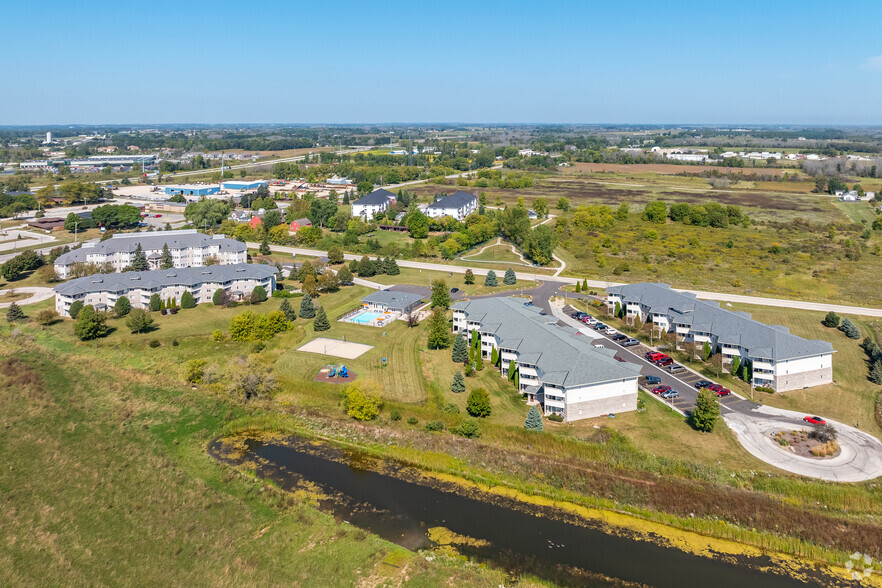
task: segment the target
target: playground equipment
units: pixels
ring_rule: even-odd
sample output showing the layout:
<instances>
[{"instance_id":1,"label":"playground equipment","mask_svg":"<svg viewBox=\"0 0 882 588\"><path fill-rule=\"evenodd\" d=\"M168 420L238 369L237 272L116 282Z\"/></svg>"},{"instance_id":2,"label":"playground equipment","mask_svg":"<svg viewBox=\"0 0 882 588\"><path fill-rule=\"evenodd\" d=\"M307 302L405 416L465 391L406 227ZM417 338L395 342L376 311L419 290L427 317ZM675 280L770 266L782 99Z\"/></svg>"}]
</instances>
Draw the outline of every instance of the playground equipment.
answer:
<instances>
[{"instance_id":1,"label":"playground equipment","mask_svg":"<svg viewBox=\"0 0 882 588\"><path fill-rule=\"evenodd\" d=\"M337 375L344 378L348 378L348 371L345 365L342 365Z\"/></svg>"},{"instance_id":2,"label":"playground equipment","mask_svg":"<svg viewBox=\"0 0 882 588\"><path fill-rule=\"evenodd\" d=\"M334 377L336 374L337 370L337 366L332 366L328 374L328 377Z\"/></svg>"}]
</instances>

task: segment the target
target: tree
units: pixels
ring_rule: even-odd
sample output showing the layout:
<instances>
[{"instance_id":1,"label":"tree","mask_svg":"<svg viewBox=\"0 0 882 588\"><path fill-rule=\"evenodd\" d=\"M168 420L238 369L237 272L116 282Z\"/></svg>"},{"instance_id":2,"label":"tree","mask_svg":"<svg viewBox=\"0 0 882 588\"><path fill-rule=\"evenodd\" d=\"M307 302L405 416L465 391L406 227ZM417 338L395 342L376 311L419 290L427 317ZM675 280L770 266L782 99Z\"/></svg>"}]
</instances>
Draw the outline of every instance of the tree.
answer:
<instances>
[{"instance_id":1,"label":"tree","mask_svg":"<svg viewBox=\"0 0 882 588\"><path fill-rule=\"evenodd\" d=\"M160 297L158 293L155 293L150 296L149 305L150 311L160 311L162 307L163 302Z\"/></svg>"},{"instance_id":2,"label":"tree","mask_svg":"<svg viewBox=\"0 0 882 588\"><path fill-rule=\"evenodd\" d=\"M452 362L464 364L468 362L468 345L464 336L460 333L455 337L452 349Z\"/></svg>"},{"instance_id":3,"label":"tree","mask_svg":"<svg viewBox=\"0 0 882 588\"><path fill-rule=\"evenodd\" d=\"M516 284L517 279L515 273L512 268L508 268L504 275L503 284L508 285L512 285Z\"/></svg>"},{"instance_id":4,"label":"tree","mask_svg":"<svg viewBox=\"0 0 882 588\"><path fill-rule=\"evenodd\" d=\"M835 328L839 327L840 323L840 318L835 312L831 310L826 315L822 322L823 325L830 328Z\"/></svg>"},{"instance_id":5,"label":"tree","mask_svg":"<svg viewBox=\"0 0 882 588\"><path fill-rule=\"evenodd\" d=\"M270 255L271 253L268 238L268 234L264 232L264 236L261 242L258 250L260 255Z\"/></svg>"},{"instance_id":6,"label":"tree","mask_svg":"<svg viewBox=\"0 0 882 588\"><path fill-rule=\"evenodd\" d=\"M330 329L330 324L324 309L322 306L319 306L313 324L313 331L318 332L325 331Z\"/></svg>"},{"instance_id":7,"label":"tree","mask_svg":"<svg viewBox=\"0 0 882 588\"><path fill-rule=\"evenodd\" d=\"M267 300L267 292L262 286L258 285L251 292L250 300L252 304L263 302Z\"/></svg>"},{"instance_id":8,"label":"tree","mask_svg":"<svg viewBox=\"0 0 882 588\"><path fill-rule=\"evenodd\" d=\"M377 274L377 268L375 263L366 255L358 262L357 271L359 277L371 277Z\"/></svg>"},{"instance_id":9,"label":"tree","mask_svg":"<svg viewBox=\"0 0 882 588\"><path fill-rule=\"evenodd\" d=\"M537 216L543 218L547 218L549 210L548 200L545 198L536 198L533 203L533 209Z\"/></svg>"},{"instance_id":10,"label":"tree","mask_svg":"<svg viewBox=\"0 0 882 588\"><path fill-rule=\"evenodd\" d=\"M339 264L343 263L344 259L344 253L342 247L338 246L334 246L329 249L327 254L328 258L328 262L331 264Z\"/></svg>"},{"instance_id":11,"label":"tree","mask_svg":"<svg viewBox=\"0 0 882 588\"><path fill-rule=\"evenodd\" d=\"M385 274L393 276L400 275L400 269L394 257L388 257L386 261Z\"/></svg>"},{"instance_id":12,"label":"tree","mask_svg":"<svg viewBox=\"0 0 882 588\"><path fill-rule=\"evenodd\" d=\"M162 250L160 264L160 269L166 270L174 268L173 260L167 243L164 243Z\"/></svg>"},{"instance_id":13,"label":"tree","mask_svg":"<svg viewBox=\"0 0 882 588\"><path fill-rule=\"evenodd\" d=\"M882 359L874 361L869 373L869 378L873 383L878 384L882 384Z\"/></svg>"},{"instance_id":14,"label":"tree","mask_svg":"<svg viewBox=\"0 0 882 588\"><path fill-rule=\"evenodd\" d=\"M508 373L507 373L509 381L513 381L516 373L517 373L517 369L514 360L510 360L510 362L508 368Z\"/></svg>"},{"instance_id":15,"label":"tree","mask_svg":"<svg viewBox=\"0 0 882 588\"><path fill-rule=\"evenodd\" d=\"M423 239L428 236L429 226L429 220L427 216L417 209L412 209L407 216L407 226L410 236L415 239Z\"/></svg>"},{"instance_id":16,"label":"tree","mask_svg":"<svg viewBox=\"0 0 882 588\"><path fill-rule=\"evenodd\" d=\"M227 293L224 288L217 288L213 294L212 299L212 303L216 306L221 306L226 304ZM151 305L151 310L154 310Z\"/></svg>"},{"instance_id":17,"label":"tree","mask_svg":"<svg viewBox=\"0 0 882 588\"><path fill-rule=\"evenodd\" d=\"M312 298L309 294L305 294L301 300L301 304L299 310L299 315L301 318L310 319L316 317L316 312L312 302Z\"/></svg>"},{"instance_id":18,"label":"tree","mask_svg":"<svg viewBox=\"0 0 882 588\"><path fill-rule=\"evenodd\" d=\"M475 370L479 371L483 370L483 355L480 347L477 346L475 356Z\"/></svg>"},{"instance_id":19,"label":"tree","mask_svg":"<svg viewBox=\"0 0 882 588\"><path fill-rule=\"evenodd\" d=\"M557 202L556 208L565 212L570 209L570 200L565 197L560 197Z\"/></svg>"},{"instance_id":20,"label":"tree","mask_svg":"<svg viewBox=\"0 0 882 588\"><path fill-rule=\"evenodd\" d=\"M697 430L705 432L713 432L720 414L720 408L715 393L707 389L701 389L698 394L695 406L691 414L691 424Z\"/></svg>"},{"instance_id":21,"label":"tree","mask_svg":"<svg viewBox=\"0 0 882 588\"><path fill-rule=\"evenodd\" d=\"M128 315L131 310L131 303L129 299L125 296L120 296L117 300L114 305L114 311L117 317L122 317Z\"/></svg>"},{"instance_id":22,"label":"tree","mask_svg":"<svg viewBox=\"0 0 882 588\"><path fill-rule=\"evenodd\" d=\"M445 310L450 307L451 300L449 291L447 287L447 282L441 279L431 281L431 307L434 308L439 307Z\"/></svg>"},{"instance_id":23,"label":"tree","mask_svg":"<svg viewBox=\"0 0 882 588\"><path fill-rule=\"evenodd\" d=\"M194 384L201 382L204 376L205 368L207 361L202 359L194 359L188 361L186 365L185 380L187 383Z\"/></svg>"},{"instance_id":24,"label":"tree","mask_svg":"<svg viewBox=\"0 0 882 588\"><path fill-rule=\"evenodd\" d=\"M269 368L261 364L256 356L249 359L239 359L234 367L230 377L228 391L231 395L240 396L246 401L252 398L268 395L274 392L277 386L275 379Z\"/></svg>"},{"instance_id":25,"label":"tree","mask_svg":"<svg viewBox=\"0 0 882 588\"><path fill-rule=\"evenodd\" d=\"M491 365L496 366L499 362L499 355L498 351L496 347L492 347L491 358Z\"/></svg>"},{"instance_id":26,"label":"tree","mask_svg":"<svg viewBox=\"0 0 882 588\"><path fill-rule=\"evenodd\" d=\"M530 221L528 212L526 208L519 206L506 208L500 215L500 230L503 236L519 247L523 246L530 234Z\"/></svg>"},{"instance_id":27,"label":"tree","mask_svg":"<svg viewBox=\"0 0 882 588\"><path fill-rule=\"evenodd\" d=\"M642 216L643 220L659 224L664 224L667 217L667 206L665 202L656 200L645 206Z\"/></svg>"},{"instance_id":28,"label":"tree","mask_svg":"<svg viewBox=\"0 0 882 588\"><path fill-rule=\"evenodd\" d=\"M850 339L860 339L861 335L861 330L848 318L844 318L838 328Z\"/></svg>"},{"instance_id":29,"label":"tree","mask_svg":"<svg viewBox=\"0 0 882 588\"><path fill-rule=\"evenodd\" d=\"M467 412L472 416L482 418L489 416L491 413L491 408L489 394L484 388L475 388L469 395L467 402Z\"/></svg>"},{"instance_id":30,"label":"tree","mask_svg":"<svg viewBox=\"0 0 882 588\"><path fill-rule=\"evenodd\" d=\"M528 430L539 431L543 431L543 420L542 415L538 407L534 405L530 409L526 418L525 427Z\"/></svg>"},{"instance_id":31,"label":"tree","mask_svg":"<svg viewBox=\"0 0 882 588\"><path fill-rule=\"evenodd\" d=\"M96 312L92 305L85 305L78 314L78 317L74 325L74 333L79 339L84 341L93 340L100 337L106 336L108 329L106 325L106 318L104 314Z\"/></svg>"},{"instance_id":32,"label":"tree","mask_svg":"<svg viewBox=\"0 0 882 588\"><path fill-rule=\"evenodd\" d=\"M140 242L136 246L134 254L134 258L131 265L133 271L145 271L149 270L149 266Z\"/></svg>"},{"instance_id":33,"label":"tree","mask_svg":"<svg viewBox=\"0 0 882 588\"><path fill-rule=\"evenodd\" d=\"M282 311L286 318L290 322L294 322L297 318L296 312L292 306L287 298L284 298L280 306L280 311Z\"/></svg>"},{"instance_id":34,"label":"tree","mask_svg":"<svg viewBox=\"0 0 882 588\"><path fill-rule=\"evenodd\" d=\"M362 421L368 421L372 420L378 416L382 408L382 402L379 387L375 382L369 381L362 383L354 382L346 387L343 392L342 407L345 413L352 418Z\"/></svg>"},{"instance_id":35,"label":"tree","mask_svg":"<svg viewBox=\"0 0 882 588\"><path fill-rule=\"evenodd\" d=\"M6 320L9 322L21 321L27 318L22 310L19 305L14 302L12 302L7 310L6 316Z\"/></svg>"},{"instance_id":36,"label":"tree","mask_svg":"<svg viewBox=\"0 0 882 588\"><path fill-rule=\"evenodd\" d=\"M79 313L85 304L81 300L77 300L72 303L70 308L68 312L69 316L73 319L77 319Z\"/></svg>"},{"instance_id":37,"label":"tree","mask_svg":"<svg viewBox=\"0 0 882 588\"><path fill-rule=\"evenodd\" d=\"M140 308L136 308L131 310L126 320L126 325L132 333L142 333L148 331L155 320L149 313Z\"/></svg>"},{"instance_id":38,"label":"tree","mask_svg":"<svg viewBox=\"0 0 882 588\"><path fill-rule=\"evenodd\" d=\"M464 283L468 285L470 285L474 284L475 279L474 278L474 274L472 270L468 268L465 272L464 279Z\"/></svg>"},{"instance_id":39,"label":"tree","mask_svg":"<svg viewBox=\"0 0 882 588\"><path fill-rule=\"evenodd\" d=\"M231 339L235 341L245 342L252 341L262 341L270 339L276 334L290 328L290 324L281 311L275 311L265 314L260 314L248 310L233 317L230 322L229 330Z\"/></svg>"},{"instance_id":40,"label":"tree","mask_svg":"<svg viewBox=\"0 0 882 588\"><path fill-rule=\"evenodd\" d=\"M461 393L466 390L466 386L464 377L461 371L457 371L454 375L451 386L451 391L454 393Z\"/></svg>"},{"instance_id":41,"label":"tree","mask_svg":"<svg viewBox=\"0 0 882 588\"><path fill-rule=\"evenodd\" d=\"M577 293L581 292L581 284L578 280L575 285L575 292Z\"/></svg>"},{"instance_id":42,"label":"tree","mask_svg":"<svg viewBox=\"0 0 882 588\"><path fill-rule=\"evenodd\" d=\"M706 361L711 357L712 353L712 349L710 343L706 340L703 345L703 359Z\"/></svg>"},{"instance_id":43,"label":"tree","mask_svg":"<svg viewBox=\"0 0 882 588\"><path fill-rule=\"evenodd\" d=\"M227 201L219 200L207 199L188 204L185 209L184 216L190 223L197 227L213 227L218 225L228 217L233 208Z\"/></svg>"},{"instance_id":44,"label":"tree","mask_svg":"<svg viewBox=\"0 0 882 588\"><path fill-rule=\"evenodd\" d=\"M305 282L306 278L311 275L314 277L316 273L315 267L309 262L304 262L300 267L298 271L297 278L301 283Z\"/></svg>"},{"instance_id":45,"label":"tree","mask_svg":"<svg viewBox=\"0 0 882 588\"><path fill-rule=\"evenodd\" d=\"M484 286L490 287L494 287L498 286L497 276L494 270L489 270L485 278Z\"/></svg>"},{"instance_id":46,"label":"tree","mask_svg":"<svg viewBox=\"0 0 882 588\"><path fill-rule=\"evenodd\" d=\"M196 301L194 296L189 291L185 291L181 297L181 308L186 309L193 309L196 305Z\"/></svg>"},{"instance_id":47,"label":"tree","mask_svg":"<svg viewBox=\"0 0 882 588\"><path fill-rule=\"evenodd\" d=\"M531 231L524 244L524 249L527 256L534 262L540 265L546 265L552 261L553 257L553 252L557 245L558 240L557 235L554 229L547 225L540 225Z\"/></svg>"},{"instance_id":48,"label":"tree","mask_svg":"<svg viewBox=\"0 0 882 588\"><path fill-rule=\"evenodd\" d=\"M587 278L583 280L582 286L582 290L583 292L587 292L588 291Z\"/></svg>"},{"instance_id":49,"label":"tree","mask_svg":"<svg viewBox=\"0 0 882 588\"><path fill-rule=\"evenodd\" d=\"M733 359L732 364L731 373L737 377L739 372L741 363L741 359L739 355L735 355Z\"/></svg>"},{"instance_id":50,"label":"tree","mask_svg":"<svg viewBox=\"0 0 882 588\"><path fill-rule=\"evenodd\" d=\"M337 273L337 277L341 285L348 285L353 283L353 277L351 272L348 266L343 265Z\"/></svg>"},{"instance_id":51,"label":"tree","mask_svg":"<svg viewBox=\"0 0 882 588\"><path fill-rule=\"evenodd\" d=\"M441 349L446 348L449 344L449 332L448 321L444 309L440 307L435 307L432 311L428 324L428 345L429 349Z\"/></svg>"}]
</instances>

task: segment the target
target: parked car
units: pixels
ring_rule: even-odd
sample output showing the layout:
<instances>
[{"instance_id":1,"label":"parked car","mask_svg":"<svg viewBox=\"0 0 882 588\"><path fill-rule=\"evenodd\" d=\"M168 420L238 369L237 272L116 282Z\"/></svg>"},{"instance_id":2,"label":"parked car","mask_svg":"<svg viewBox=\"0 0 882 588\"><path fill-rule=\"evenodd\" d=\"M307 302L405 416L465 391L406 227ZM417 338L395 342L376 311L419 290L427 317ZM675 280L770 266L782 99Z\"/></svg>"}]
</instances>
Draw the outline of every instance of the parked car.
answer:
<instances>
[{"instance_id":1,"label":"parked car","mask_svg":"<svg viewBox=\"0 0 882 588\"><path fill-rule=\"evenodd\" d=\"M155 217L153 218L158 218L162 217L162 214L157 214L153 215Z\"/></svg>"},{"instance_id":2,"label":"parked car","mask_svg":"<svg viewBox=\"0 0 882 588\"><path fill-rule=\"evenodd\" d=\"M665 357L665 354L659 352L650 351L646 352L645 357L648 361L654 362L663 357Z\"/></svg>"},{"instance_id":3,"label":"parked car","mask_svg":"<svg viewBox=\"0 0 882 588\"><path fill-rule=\"evenodd\" d=\"M667 367L667 371L673 374L681 373L686 371L686 368L684 366L677 364L673 364Z\"/></svg>"},{"instance_id":4,"label":"parked car","mask_svg":"<svg viewBox=\"0 0 882 588\"><path fill-rule=\"evenodd\" d=\"M802 419L806 422L815 425L826 425L826 420L818 416L806 416Z\"/></svg>"},{"instance_id":5,"label":"parked car","mask_svg":"<svg viewBox=\"0 0 882 588\"><path fill-rule=\"evenodd\" d=\"M602 323L599 322L593 325L593 327L594 329L599 331L604 329L608 328L607 326Z\"/></svg>"},{"instance_id":6,"label":"parked car","mask_svg":"<svg viewBox=\"0 0 882 588\"><path fill-rule=\"evenodd\" d=\"M677 390L671 389L660 394L661 397L665 399L672 399L677 398L679 397L679 393Z\"/></svg>"},{"instance_id":7,"label":"parked car","mask_svg":"<svg viewBox=\"0 0 882 588\"><path fill-rule=\"evenodd\" d=\"M650 375L646 375L645 377L644 375L646 386L660 384L661 380L661 379L656 376Z\"/></svg>"},{"instance_id":8,"label":"parked car","mask_svg":"<svg viewBox=\"0 0 882 588\"><path fill-rule=\"evenodd\" d=\"M587 325L592 326L598 323L597 319L589 316L582 319L583 320L581 321Z\"/></svg>"},{"instance_id":9,"label":"parked car","mask_svg":"<svg viewBox=\"0 0 882 588\"><path fill-rule=\"evenodd\" d=\"M637 345L640 343L639 340L632 338L628 338L620 344L623 345L621 346L628 347Z\"/></svg>"},{"instance_id":10,"label":"parked car","mask_svg":"<svg viewBox=\"0 0 882 588\"><path fill-rule=\"evenodd\" d=\"M705 380L701 380L693 385L696 389L709 388L712 384L713 386L712 382Z\"/></svg>"},{"instance_id":11,"label":"parked car","mask_svg":"<svg viewBox=\"0 0 882 588\"><path fill-rule=\"evenodd\" d=\"M651 391L655 394L660 394L667 391L673 389L669 386L665 385L660 385L662 386L658 386Z\"/></svg>"},{"instance_id":12,"label":"parked car","mask_svg":"<svg viewBox=\"0 0 882 588\"><path fill-rule=\"evenodd\" d=\"M731 392L729 389L720 387L720 389L715 391L718 397L727 396L731 394Z\"/></svg>"},{"instance_id":13,"label":"parked car","mask_svg":"<svg viewBox=\"0 0 882 588\"><path fill-rule=\"evenodd\" d=\"M712 384L706 387L706 388L714 392L718 392L720 390L724 389L724 387L718 384Z\"/></svg>"},{"instance_id":14,"label":"parked car","mask_svg":"<svg viewBox=\"0 0 882 588\"><path fill-rule=\"evenodd\" d=\"M666 367L673 364L673 359L667 356L664 357L655 362L658 367Z\"/></svg>"},{"instance_id":15,"label":"parked car","mask_svg":"<svg viewBox=\"0 0 882 588\"><path fill-rule=\"evenodd\" d=\"M611 327L607 327L604 332L608 335L614 335L618 333L615 329Z\"/></svg>"},{"instance_id":16,"label":"parked car","mask_svg":"<svg viewBox=\"0 0 882 588\"><path fill-rule=\"evenodd\" d=\"M455 288L451 288L450 292L453 293L455 293L459 291L459 288L457 287L453 287Z\"/></svg>"},{"instance_id":17,"label":"parked car","mask_svg":"<svg viewBox=\"0 0 882 588\"><path fill-rule=\"evenodd\" d=\"M611 337L615 341L620 341L628 339L627 335L625 335L621 333L617 333Z\"/></svg>"}]
</instances>

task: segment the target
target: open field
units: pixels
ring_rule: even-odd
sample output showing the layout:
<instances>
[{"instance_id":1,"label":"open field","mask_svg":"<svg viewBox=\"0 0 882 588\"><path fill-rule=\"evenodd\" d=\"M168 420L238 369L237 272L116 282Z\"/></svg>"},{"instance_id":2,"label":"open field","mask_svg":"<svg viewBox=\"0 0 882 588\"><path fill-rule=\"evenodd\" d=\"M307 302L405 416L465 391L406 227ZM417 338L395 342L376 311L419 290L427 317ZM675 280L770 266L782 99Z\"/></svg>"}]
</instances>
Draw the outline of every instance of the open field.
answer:
<instances>
[{"instance_id":1,"label":"open field","mask_svg":"<svg viewBox=\"0 0 882 588\"><path fill-rule=\"evenodd\" d=\"M787 172L792 174L794 170L760 167L731 168L709 165L650 164L620 164L573 162L570 167L565 169L565 173L593 173L597 172L629 174L637 172L649 172L655 174L666 174L675 175L683 173L701 173L707 171L716 171L722 174L733 172L755 173L759 175L780 176Z\"/></svg>"},{"instance_id":2,"label":"open field","mask_svg":"<svg viewBox=\"0 0 882 588\"><path fill-rule=\"evenodd\" d=\"M496 271L499 285L495 287L484 286L484 276L475 276L475 284L469 285L465 284L465 274L440 272L432 270L424 270L402 267L399 275L392 276L388 275L380 275L374 276L368 279L384 285L405 284L410 284L429 287L432 280L443 279L447 284L448 288L458 287L466 296L479 296L493 293L504 292L516 293L521 290L533 289L538 285L535 281L520 280L513 286L504 285L502 282L504 271ZM468 265L466 262L461 265Z\"/></svg>"}]
</instances>

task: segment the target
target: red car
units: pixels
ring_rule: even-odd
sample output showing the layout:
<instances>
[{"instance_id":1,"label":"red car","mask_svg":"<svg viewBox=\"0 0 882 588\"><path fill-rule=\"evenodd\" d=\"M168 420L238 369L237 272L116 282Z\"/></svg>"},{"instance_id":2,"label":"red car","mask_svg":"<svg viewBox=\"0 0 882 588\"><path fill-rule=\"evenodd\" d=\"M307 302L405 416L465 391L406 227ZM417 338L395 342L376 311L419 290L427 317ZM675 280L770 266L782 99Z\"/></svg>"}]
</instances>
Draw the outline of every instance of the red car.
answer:
<instances>
[{"instance_id":1,"label":"red car","mask_svg":"<svg viewBox=\"0 0 882 588\"><path fill-rule=\"evenodd\" d=\"M803 419L804 421L814 425L826 425L826 420L820 417L816 416L805 416Z\"/></svg>"},{"instance_id":2,"label":"red car","mask_svg":"<svg viewBox=\"0 0 882 588\"><path fill-rule=\"evenodd\" d=\"M724 389L722 385L716 384L712 384L706 387L706 388L714 392L718 392Z\"/></svg>"},{"instance_id":3,"label":"red car","mask_svg":"<svg viewBox=\"0 0 882 588\"><path fill-rule=\"evenodd\" d=\"M158 218L162 217L162 214L156 214L155 213L154 218Z\"/></svg>"},{"instance_id":4,"label":"red car","mask_svg":"<svg viewBox=\"0 0 882 588\"><path fill-rule=\"evenodd\" d=\"M666 385L662 385L653 389L652 392L655 394L660 394L667 391L672 389L670 386Z\"/></svg>"},{"instance_id":5,"label":"red car","mask_svg":"<svg viewBox=\"0 0 882 588\"><path fill-rule=\"evenodd\" d=\"M731 390L724 388L721 387L719 390L715 390L716 393L718 397L721 396L726 396L731 394Z\"/></svg>"},{"instance_id":6,"label":"red car","mask_svg":"<svg viewBox=\"0 0 882 588\"><path fill-rule=\"evenodd\" d=\"M674 364L673 359L667 356L665 356L655 362L657 366L661 367L665 367Z\"/></svg>"}]
</instances>

